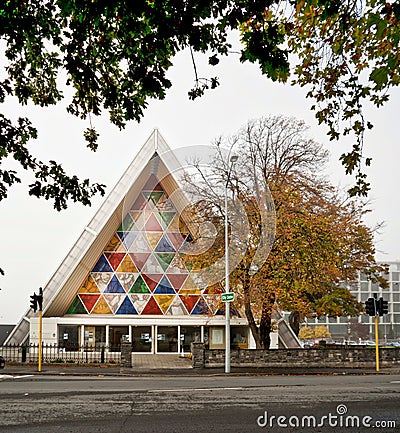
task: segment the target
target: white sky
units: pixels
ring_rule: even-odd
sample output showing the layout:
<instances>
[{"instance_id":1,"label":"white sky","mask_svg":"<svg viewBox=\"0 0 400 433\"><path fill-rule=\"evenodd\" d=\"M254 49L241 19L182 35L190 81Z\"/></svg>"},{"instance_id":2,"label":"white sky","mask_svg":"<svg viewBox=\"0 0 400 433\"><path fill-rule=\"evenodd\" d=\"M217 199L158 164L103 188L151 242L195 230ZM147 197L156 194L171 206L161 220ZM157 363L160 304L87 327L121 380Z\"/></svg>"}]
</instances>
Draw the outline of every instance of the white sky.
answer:
<instances>
[{"instance_id":1,"label":"white sky","mask_svg":"<svg viewBox=\"0 0 400 433\"><path fill-rule=\"evenodd\" d=\"M43 109L36 107L21 107L11 101L2 110L5 115L18 116L27 115L39 131L39 139L30 144L33 154L45 161L52 159L62 163L68 173L106 184L108 193L156 126L171 148L200 144L210 144L216 136L234 134L247 120L271 114L283 114L302 119L311 127L310 135L327 146L332 155L328 173L333 182L350 186L352 179L344 176L344 171L337 158L346 148L338 142L329 142L325 135L326 128L318 125L310 108L312 102L304 98L305 90L273 83L262 77L256 65L242 65L234 57L225 60L210 72L199 60L199 76L220 76L221 86L195 101L188 101L187 92L193 85L193 72L189 53L181 53L176 59L169 75L173 84L164 101L151 101L140 124L131 123L123 132L109 124L107 115L93 120L100 135L100 149L94 153L85 148L82 132L89 124L69 115L62 106ZM7 274L0 278L0 323L16 323L29 306L29 296L41 286L45 285L104 199L94 198L92 208L70 203L69 209L60 213L54 210L51 203L28 196L27 185L33 180L24 176L25 182L12 188L7 199L1 202L0 213L1 229L0 265ZM375 127L366 137L365 154L373 157L373 165L368 172L372 188L369 198L372 211L365 219L370 226L384 220L385 226L376 239L377 260L391 261L399 258L400 232L397 178L399 172L400 148L397 144L398 136L397 126L400 104L397 90L392 93L391 102L379 110L371 110L369 114Z\"/></svg>"}]
</instances>

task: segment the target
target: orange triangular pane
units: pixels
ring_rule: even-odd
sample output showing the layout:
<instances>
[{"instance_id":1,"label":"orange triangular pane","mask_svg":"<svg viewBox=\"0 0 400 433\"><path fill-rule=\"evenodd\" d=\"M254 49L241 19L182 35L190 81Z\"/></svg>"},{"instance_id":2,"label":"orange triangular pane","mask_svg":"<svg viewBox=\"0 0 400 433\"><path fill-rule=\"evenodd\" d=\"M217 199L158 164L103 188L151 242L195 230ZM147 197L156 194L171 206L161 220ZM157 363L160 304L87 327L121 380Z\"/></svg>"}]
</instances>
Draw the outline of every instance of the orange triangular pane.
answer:
<instances>
[{"instance_id":1,"label":"orange triangular pane","mask_svg":"<svg viewBox=\"0 0 400 433\"><path fill-rule=\"evenodd\" d=\"M175 297L175 295L167 295L161 294L163 295L154 295L154 297L159 305L164 314L165 314Z\"/></svg>"},{"instance_id":2,"label":"orange triangular pane","mask_svg":"<svg viewBox=\"0 0 400 433\"><path fill-rule=\"evenodd\" d=\"M146 236L152 250L154 250L163 235L163 232L146 232Z\"/></svg>"},{"instance_id":3,"label":"orange triangular pane","mask_svg":"<svg viewBox=\"0 0 400 433\"><path fill-rule=\"evenodd\" d=\"M180 295L180 298L185 306L185 307L189 314L190 314L200 297L201 296L195 295L186 295L184 296Z\"/></svg>"},{"instance_id":4,"label":"orange triangular pane","mask_svg":"<svg viewBox=\"0 0 400 433\"><path fill-rule=\"evenodd\" d=\"M79 293L98 293L100 292L92 276L90 274L88 277L82 285L78 292Z\"/></svg>"},{"instance_id":5,"label":"orange triangular pane","mask_svg":"<svg viewBox=\"0 0 400 433\"><path fill-rule=\"evenodd\" d=\"M103 296L100 296L100 298L96 304L91 312L91 314L112 314L112 312L109 306Z\"/></svg>"},{"instance_id":6,"label":"orange triangular pane","mask_svg":"<svg viewBox=\"0 0 400 433\"><path fill-rule=\"evenodd\" d=\"M104 251L109 252L117 251L124 252L125 250L125 248L117 235L114 235L113 237L107 246Z\"/></svg>"},{"instance_id":7,"label":"orange triangular pane","mask_svg":"<svg viewBox=\"0 0 400 433\"><path fill-rule=\"evenodd\" d=\"M190 276L186 279L186 280L179 292L179 294L185 295L186 294L192 294L192 295L196 294L196 295L201 293L199 289L194 282Z\"/></svg>"},{"instance_id":8,"label":"orange triangular pane","mask_svg":"<svg viewBox=\"0 0 400 433\"><path fill-rule=\"evenodd\" d=\"M168 272L167 277L175 291L178 292L181 288L188 275L189 274L169 274Z\"/></svg>"},{"instance_id":9,"label":"orange triangular pane","mask_svg":"<svg viewBox=\"0 0 400 433\"><path fill-rule=\"evenodd\" d=\"M134 273L138 272L138 270L132 261L131 257L127 254L124 259L119 266L117 270L117 272L123 272Z\"/></svg>"}]
</instances>

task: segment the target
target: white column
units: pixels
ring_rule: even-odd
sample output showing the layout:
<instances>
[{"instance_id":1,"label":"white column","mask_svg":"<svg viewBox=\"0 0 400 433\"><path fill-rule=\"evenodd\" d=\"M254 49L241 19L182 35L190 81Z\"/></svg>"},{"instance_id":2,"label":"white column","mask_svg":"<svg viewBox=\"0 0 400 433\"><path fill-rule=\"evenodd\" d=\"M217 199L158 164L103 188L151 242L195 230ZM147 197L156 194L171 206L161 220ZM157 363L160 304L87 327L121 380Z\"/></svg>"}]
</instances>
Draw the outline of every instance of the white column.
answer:
<instances>
[{"instance_id":1,"label":"white column","mask_svg":"<svg viewBox=\"0 0 400 433\"><path fill-rule=\"evenodd\" d=\"M106 346L106 350L109 351L109 330L110 326L108 325L106 325L106 342L105 340Z\"/></svg>"}]
</instances>

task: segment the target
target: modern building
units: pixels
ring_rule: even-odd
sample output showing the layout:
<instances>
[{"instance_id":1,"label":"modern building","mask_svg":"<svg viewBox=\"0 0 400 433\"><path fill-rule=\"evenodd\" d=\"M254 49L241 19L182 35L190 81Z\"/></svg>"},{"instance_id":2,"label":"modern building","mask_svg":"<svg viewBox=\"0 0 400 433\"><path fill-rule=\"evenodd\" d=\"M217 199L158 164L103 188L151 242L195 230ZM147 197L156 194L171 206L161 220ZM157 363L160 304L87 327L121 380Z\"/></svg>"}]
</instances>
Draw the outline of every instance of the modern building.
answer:
<instances>
[{"instance_id":1,"label":"modern building","mask_svg":"<svg viewBox=\"0 0 400 433\"><path fill-rule=\"evenodd\" d=\"M205 285L189 261L185 259L185 250L192 241L196 228L185 215L186 198L173 175L178 162L162 137L156 129L133 160L124 174L43 289L43 340L45 344L56 344L67 350L75 350L83 345L97 349L104 347L111 351L120 351L120 342L126 339L132 341L134 352L157 353L178 353L189 351L191 341L203 341L211 348L225 348L225 327L224 306L221 302L222 284ZM29 309L9 337L7 343L38 343L38 314ZM231 346L245 348L254 346L246 320L237 313L231 319ZM277 346L276 332L272 337Z\"/></svg>"},{"instance_id":2,"label":"modern building","mask_svg":"<svg viewBox=\"0 0 400 433\"><path fill-rule=\"evenodd\" d=\"M359 282L350 288L352 294L358 301L364 303L367 299L373 297L375 293L379 299L381 297L388 301L388 313L379 318L379 325L378 329L379 335L379 339L384 341L400 339L400 262L387 262L384 264L389 265L389 274L382 275L388 280L389 287L383 290L379 285L368 280L367 276L361 272L359 276ZM337 339L355 339L354 335L353 328L357 328L362 331L363 327L369 339L373 339L375 334L374 325L374 317L363 314L354 318L344 317L332 318L324 317L317 319L312 319L307 321L309 325L327 325L333 337Z\"/></svg>"}]
</instances>

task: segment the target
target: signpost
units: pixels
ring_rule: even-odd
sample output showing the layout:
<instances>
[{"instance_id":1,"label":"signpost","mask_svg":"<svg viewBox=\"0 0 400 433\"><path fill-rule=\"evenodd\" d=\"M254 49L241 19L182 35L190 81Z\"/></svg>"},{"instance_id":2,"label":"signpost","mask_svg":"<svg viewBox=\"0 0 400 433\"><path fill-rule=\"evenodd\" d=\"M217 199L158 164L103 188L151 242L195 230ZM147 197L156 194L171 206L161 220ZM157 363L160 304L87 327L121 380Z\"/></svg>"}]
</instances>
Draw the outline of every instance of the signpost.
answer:
<instances>
[{"instance_id":1,"label":"signpost","mask_svg":"<svg viewBox=\"0 0 400 433\"><path fill-rule=\"evenodd\" d=\"M222 296L222 302L232 302L234 299L234 294L233 292L229 292L227 293L223 293Z\"/></svg>"}]
</instances>

